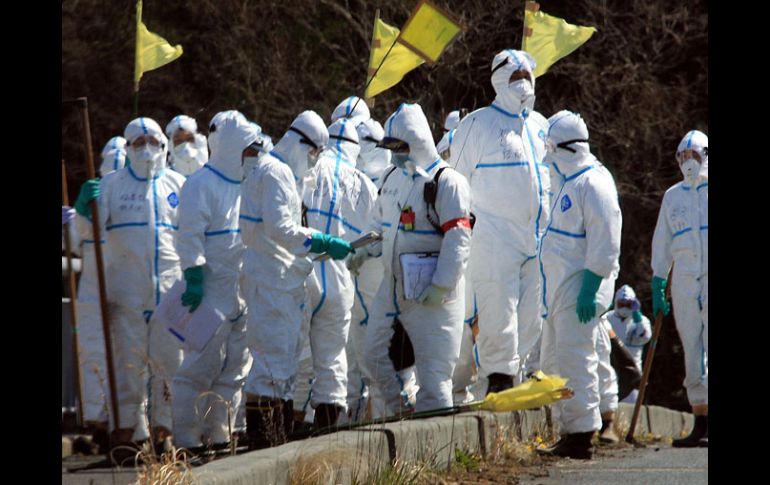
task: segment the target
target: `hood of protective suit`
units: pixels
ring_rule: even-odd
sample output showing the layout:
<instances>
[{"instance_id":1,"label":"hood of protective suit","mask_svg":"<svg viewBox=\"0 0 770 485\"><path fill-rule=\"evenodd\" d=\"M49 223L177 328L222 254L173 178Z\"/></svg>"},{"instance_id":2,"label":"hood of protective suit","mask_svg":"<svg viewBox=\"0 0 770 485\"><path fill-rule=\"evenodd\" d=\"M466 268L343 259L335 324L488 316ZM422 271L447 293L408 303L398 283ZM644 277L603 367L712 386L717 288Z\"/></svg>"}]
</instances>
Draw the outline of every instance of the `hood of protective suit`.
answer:
<instances>
[{"instance_id":1,"label":"hood of protective suit","mask_svg":"<svg viewBox=\"0 0 770 485\"><path fill-rule=\"evenodd\" d=\"M555 163L560 173L567 176L591 164L593 160L588 142L589 136L587 126L580 115L563 109L548 119L549 127L546 142L548 152L545 158L546 163ZM575 140L586 140L567 144L563 147L558 147L560 143L569 142Z\"/></svg>"},{"instance_id":2,"label":"hood of protective suit","mask_svg":"<svg viewBox=\"0 0 770 485\"><path fill-rule=\"evenodd\" d=\"M178 115L171 120L166 127L166 134L171 143L169 147L169 161L175 171L185 176L189 176L203 166L208 160L208 150L206 137L198 132L197 122L191 117L184 115ZM188 132L194 134L194 141L175 145L173 139L174 134L180 129Z\"/></svg>"},{"instance_id":3,"label":"hood of protective suit","mask_svg":"<svg viewBox=\"0 0 770 485\"><path fill-rule=\"evenodd\" d=\"M638 311L641 309L641 304L632 288L628 285L624 285L616 292L614 302L615 311L619 313L624 318L630 317L631 312ZM633 302L630 311L626 311L626 309L618 308L618 303L622 301L629 301Z\"/></svg>"},{"instance_id":4,"label":"hood of protective suit","mask_svg":"<svg viewBox=\"0 0 770 485\"><path fill-rule=\"evenodd\" d=\"M133 120L127 125L123 135L127 141L126 152L127 159L130 161L129 168L134 175L140 178L156 177L164 168L167 156L168 144L168 140L158 124L154 120L145 117L141 117ZM132 145L137 138L144 135L150 135L159 140L160 144L157 148L148 144L138 149Z\"/></svg>"},{"instance_id":5,"label":"hood of protective suit","mask_svg":"<svg viewBox=\"0 0 770 485\"><path fill-rule=\"evenodd\" d=\"M296 180L300 180L308 169L308 152L314 148L306 143L300 143L302 136L297 131L301 132L318 147L324 147L328 145L329 139L329 133L321 117L313 111L309 110L301 113L296 117L287 131L275 146L271 152L273 156L290 166Z\"/></svg>"},{"instance_id":6,"label":"hood of protective suit","mask_svg":"<svg viewBox=\"0 0 770 485\"><path fill-rule=\"evenodd\" d=\"M534 108L535 96L535 78L533 73L536 66L534 58L527 52L518 50L506 49L497 54L493 60L491 68L494 71L491 76L491 82L496 93L495 105L513 114L517 114L526 109L530 111ZM529 72L530 86L526 87L524 83L515 82L509 83L512 73L518 70L525 70Z\"/></svg>"},{"instance_id":7,"label":"hood of protective suit","mask_svg":"<svg viewBox=\"0 0 770 485\"><path fill-rule=\"evenodd\" d=\"M103 177L108 174L123 168L125 166L126 152L122 149L115 149L107 152L102 158L102 163L99 169L100 176Z\"/></svg>"},{"instance_id":8,"label":"hood of protective suit","mask_svg":"<svg viewBox=\"0 0 770 485\"><path fill-rule=\"evenodd\" d=\"M409 145L410 150L409 159L419 167L424 169L431 165L439 157L426 116L419 104L403 103L388 119L385 124L386 136L404 141Z\"/></svg>"},{"instance_id":9,"label":"hood of protective suit","mask_svg":"<svg viewBox=\"0 0 770 485\"><path fill-rule=\"evenodd\" d=\"M691 149L696 151L700 155L702 159L698 173L693 179L699 177L703 177L708 178L708 136L699 130L692 130L686 134L680 142L677 149L677 154L687 149ZM687 176L682 165L679 165L685 179L687 181Z\"/></svg>"},{"instance_id":10,"label":"hood of protective suit","mask_svg":"<svg viewBox=\"0 0 770 485\"><path fill-rule=\"evenodd\" d=\"M213 117L210 124L208 141L211 151L208 164L231 180L241 181L244 175L243 162L243 150L258 139L258 133L252 124L239 111L231 110L218 113Z\"/></svg>"},{"instance_id":11,"label":"hood of protective suit","mask_svg":"<svg viewBox=\"0 0 770 485\"><path fill-rule=\"evenodd\" d=\"M390 151L376 146L384 137L384 130L381 124L371 117L370 119L358 124L356 130L358 134L360 146L360 151L356 166L360 170L372 179L376 179L380 177L382 173L390 163L391 154Z\"/></svg>"},{"instance_id":12,"label":"hood of protective suit","mask_svg":"<svg viewBox=\"0 0 770 485\"><path fill-rule=\"evenodd\" d=\"M121 136L114 136L106 143L101 153L102 161L109 152L117 149L125 151L126 145L126 139Z\"/></svg>"},{"instance_id":13,"label":"hood of protective suit","mask_svg":"<svg viewBox=\"0 0 770 485\"><path fill-rule=\"evenodd\" d=\"M444 131L447 132L457 128L461 120L460 114L460 110L454 110L448 114L445 120L444 127Z\"/></svg>"},{"instance_id":14,"label":"hood of protective suit","mask_svg":"<svg viewBox=\"0 0 770 485\"><path fill-rule=\"evenodd\" d=\"M346 117L352 122L354 127L360 123L371 118L369 109L364 100L356 96L350 96L341 102L334 110L331 116L331 122L333 123L341 118Z\"/></svg>"},{"instance_id":15,"label":"hood of protective suit","mask_svg":"<svg viewBox=\"0 0 770 485\"><path fill-rule=\"evenodd\" d=\"M329 138L328 151L335 155L339 153L352 164L355 165L360 151L360 147L358 134L352 122L345 118L341 118L328 126Z\"/></svg>"}]
</instances>

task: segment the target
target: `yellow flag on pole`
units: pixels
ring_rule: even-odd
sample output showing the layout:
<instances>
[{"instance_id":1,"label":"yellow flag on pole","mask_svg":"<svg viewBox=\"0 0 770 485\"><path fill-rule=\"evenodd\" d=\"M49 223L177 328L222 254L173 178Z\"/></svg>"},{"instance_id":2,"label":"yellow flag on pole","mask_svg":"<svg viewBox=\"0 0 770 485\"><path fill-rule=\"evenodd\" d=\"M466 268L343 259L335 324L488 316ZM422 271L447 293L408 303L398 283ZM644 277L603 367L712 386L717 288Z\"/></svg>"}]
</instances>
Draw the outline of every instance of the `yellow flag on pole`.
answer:
<instances>
[{"instance_id":1,"label":"yellow flag on pole","mask_svg":"<svg viewBox=\"0 0 770 485\"><path fill-rule=\"evenodd\" d=\"M522 49L532 55L538 65L533 73L536 78L545 73L555 62L571 53L584 43L596 32L596 28L569 24L563 19L549 15L539 10L539 4L532 2L527 2L525 9L524 32Z\"/></svg>"},{"instance_id":2,"label":"yellow flag on pole","mask_svg":"<svg viewBox=\"0 0 770 485\"><path fill-rule=\"evenodd\" d=\"M425 62L423 59L404 46L395 42L400 32L399 29L391 26L376 17L374 26L367 82L368 86L365 93L365 98L371 98L399 83L404 75ZM387 58L382 62L387 53ZM375 78L371 78L376 73Z\"/></svg>"},{"instance_id":3,"label":"yellow flag on pole","mask_svg":"<svg viewBox=\"0 0 770 485\"><path fill-rule=\"evenodd\" d=\"M137 5L137 23L136 46L135 69L135 78L134 83L135 91L138 91L139 82L144 72L156 69L173 61L178 58L184 53L181 45L171 46L165 39L158 35L149 31L142 21L142 1L138 0Z\"/></svg>"},{"instance_id":4,"label":"yellow flag on pole","mask_svg":"<svg viewBox=\"0 0 770 485\"><path fill-rule=\"evenodd\" d=\"M435 63L446 48L462 30L462 26L452 16L426 0L420 0L404 26L400 35L397 40L429 63Z\"/></svg>"}]
</instances>

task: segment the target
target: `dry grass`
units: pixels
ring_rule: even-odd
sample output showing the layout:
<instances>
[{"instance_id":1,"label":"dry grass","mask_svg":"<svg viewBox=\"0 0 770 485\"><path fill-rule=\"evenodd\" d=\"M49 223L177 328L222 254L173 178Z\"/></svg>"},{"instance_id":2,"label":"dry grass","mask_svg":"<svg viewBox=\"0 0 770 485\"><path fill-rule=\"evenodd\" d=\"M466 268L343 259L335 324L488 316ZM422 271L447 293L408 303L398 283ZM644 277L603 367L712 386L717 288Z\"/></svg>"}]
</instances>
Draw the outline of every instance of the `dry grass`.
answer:
<instances>
[{"instance_id":1,"label":"dry grass","mask_svg":"<svg viewBox=\"0 0 770 485\"><path fill-rule=\"evenodd\" d=\"M192 467L189 461L189 456L184 450L173 447L168 451L158 456L150 444L146 442L136 455L135 462L138 476L135 485L190 485L199 483L192 473Z\"/></svg>"}]
</instances>

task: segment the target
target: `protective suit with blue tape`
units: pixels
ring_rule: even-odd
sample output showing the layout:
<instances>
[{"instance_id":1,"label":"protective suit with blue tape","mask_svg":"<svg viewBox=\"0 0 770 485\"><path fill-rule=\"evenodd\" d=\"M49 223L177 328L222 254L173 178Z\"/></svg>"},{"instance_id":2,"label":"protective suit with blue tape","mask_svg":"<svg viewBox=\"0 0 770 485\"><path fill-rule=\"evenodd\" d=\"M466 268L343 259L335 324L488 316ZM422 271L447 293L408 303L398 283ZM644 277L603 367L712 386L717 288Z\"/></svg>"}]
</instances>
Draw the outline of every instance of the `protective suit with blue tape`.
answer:
<instances>
[{"instance_id":1,"label":"protective suit with blue tape","mask_svg":"<svg viewBox=\"0 0 770 485\"><path fill-rule=\"evenodd\" d=\"M468 269L478 309L479 330L476 342L481 375L489 379L488 391L500 391L513 386L513 381L526 366L525 360L537 344L541 329L539 262L537 258L539 243L548 221L550 183L547 169L542 163L547 122L543 116L533 110L535 78L532 72L536 66L533 58L526 52L507 49L497 54L492 63L491 82L498 96L490 106L477 110L463 118L454 134L449 163L468 179L473 193L473 211L477 218Z\"/></svg>"},{"instance_id":2,"label":"protective suit with blue tape","mask_svg":"<svg viewBox=\"0 0 770 485\"><path fill-rule=\"evenodd\" d=\"M558 402L554 407L554 417L559 424L562 440L550 450L555 455L577 458L591 458L591 435L601 427L597 345L600 316L610 305L618 272L622 218L613 176L590 152L587 126L578 114L563 110L549 118L548 146L550 151L545 160L552 166L555 192L549 225L541 243L541 266L546 317L543 326L541 355L543 370L549 374L557 374L568 379L569 385L575 392L574 398Z\"/></svg>"},{"instance_id":3,"label":"protective suit with blue tape","mask_svg":"<svg viewBox=\"0 0 770 485\"><path fill-rule=\"evenodd\" d=\"M334 424L338 415L346 409L348 358L345 351L347 342L355 293L355 287L344 261L328 260L314 263L314 270L307 282L311 308L310 343L312 351L313 377L311 405L315 410L315 427L323 427ZM361 236L371 214L377 197L377 189L367 176L354 167L360 151L358 133L350 120L343 117L329 126L330 145L305 176L302 188L308 226L319 231L352 241Z\"/></svg>"},{"instance_id":4,"label":"protective suit with blue tape","mask_svg":"<svg viewBox=\"0 0 770 485\"><path fill-rule=\"evenodd\" d=\"M392 150L394 163L398 168L392 172L383 185L368 229L383 234L383 241L369 246L365 254L372 256L382 255L385 276L370 310L364 349L366 374L385 400L388 415L403 412L402 385L389 355L389 347L394 331L394 319L398 318L412 342L419 389L417 394L416 411L452 406L452 373L459 354L464 312L464 285L463 276L470 248L470 191L467 181L443 162L437 153L426 117L419 105L404 103L391 115L385 125L386 133L381 145ZM429 285L415 298L406 299L401 256L408 253L429 253L438 253L436 268ZM428 207L424 194L425 185L434 181L425 169L431 166L445 168L439 179L434 210Z\"/></svg>"},{"instance_id":5,"label":"protective suit with blue tape","mask_svg":"<svg viewBox=\"0 0 770 485\"><path fill-rule=\"evenodd\" d=\"M331 117L331 122L333 123L342 118L348 119L353 125L355 127L362 122L370 119L371 117L369 108L364 100L356 96L349 96L340 102L337 107L333 110Z\"/></svg>"},{"instance_id":6,"label":"protective suit with blue tape","mask_svg":"<svg viewBox=\"0 0 770 485\"><path fill-rule=\"evenodd\" d=\"M283 443L293 428L293 402L302 343L302 334L309 331L311 309L304 282L314 267L308 252L323 252L326 245L316 242L323 240L332 245L352 247L342 240L302 226L302 202L297 183L305 173L309 161L317 158L329 141L329 133L321 118L315 112L305 111L296 117L288 130L269 154L259 159L245 183L240 218L246 250L244 257L244 293L249 309L249 345L254 361L246 385L248 431L252 449Z\"/></svg>"},{"instance_id":7,"label":"protective suit with blue tape","mask_svg":"<svg viewBox=\"0 0 770 485\"><path fill-rule=\"evenodd\" d=\"M251 365L247 343L245 305L240 295L240 279L244 248L239 225L244 156L248 147L257 140L257 132L239 111L224 111L215 115L210 122L209 133L211 156L207 164L188 178L180 199L178 249L187 289L181 300L186 305L195 293L200 300L190 305L193 312L202 301L222 313L226 319L217 329L209 342L199 351L188 350L174 380L174 437L177 445L188 448L229 443L236 413L242 398L243 387Z\"/></svg>"},{"instance_id":8,"label":"protective suit with blue tape","mask_svg":"<svg viewBox=\"0 0 770 485\"><path fill-rule=\"evenodd\" d=\"M683 137L677 149L676 158L683 175L683 180L669 188L664 195L652 243L653 297L653 313L655 317L660 310L667 314L669 310L664 294L668 273L673 263L671 291L674 307L674 316L685 354L685 376L684 385L696 419L695 427L691 435L682 440L674 440L673 446L703 446L707 446L708 432L708 136L697 130L692 130Z\"/></svg>"},{"instance_id":9,"label":"protective suit with blue tape","mask_svg":"<svg viewBox=\"0 0 770 485\"><path fill-rule=\"evenodd\" d=\"M78 284L77 299L79 356L82 376L81 386L83 395L83 420L87 426L96 426L106 429L108 420L107 398L109 391L107 384L107 369L97 277L94 243L92 239L81 240L77 230L77 224L74 220L70 225L70 235L74 253L80 254L82 261L82 269ZM104 176L125 167L125 150L126 140L121 136L115 136L106 143L101 155L100 176ZM81 224L89 224L88 220L82 220ZM76 214L76 219L84 217Z\"/></svg>"},{"instance_id":10,"label":"protective suit with blue tape","mask_svg":"<svg viewBox=\"0 0 770 485\"><path fill-rule=\"evenodd\" d=\"M198 132L197 122L191 117L184 115L178 115L171 120L166 127L166 134L171 143L169 162L171 168L187 177L202 167L208 160L209 155L206 136Z\"/></svg>"},{"instance_id":11,"label":"protective suit with blue tape","mask_svg":"<svg viewBox=\"0 0 770 485\"><path fill-rule=\"evenodd\" d=\"M98 193L100 223L106 239L105 252L105 272L108 302L111 306L111 322L121 429L117 430L114 438L117 443L128 441L133 433L135 439L146 438L146 412L159 440L165 438L171 428L171 380L181 361L182 353L180 343L151 316L162 296L181 276L180 262L175 246L178 236L178 215L179 195L185 180L182 176L164 168L168 142L159 126L152 119L141 117L130 122L124 132L130 165L107 175L87 195L83 189L76 206L81 217L77 222L82 238L88 245L93 239L90 220L91 214L87 199ZM150 384L146 383L148 364ZM93 294L98 300L98 291L94 288Z\"/></svg>"}]
</instances>

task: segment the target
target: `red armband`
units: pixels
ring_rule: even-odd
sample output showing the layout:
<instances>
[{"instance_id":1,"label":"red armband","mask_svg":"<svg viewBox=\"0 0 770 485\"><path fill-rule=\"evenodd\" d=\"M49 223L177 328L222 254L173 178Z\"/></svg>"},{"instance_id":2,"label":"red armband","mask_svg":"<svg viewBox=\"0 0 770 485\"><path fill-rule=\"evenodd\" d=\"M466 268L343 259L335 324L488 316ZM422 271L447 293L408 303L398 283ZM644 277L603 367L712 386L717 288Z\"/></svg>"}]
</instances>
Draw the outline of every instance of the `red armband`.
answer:
<instances>
[{"instance_id":1,"label":"red armband","mask_svg":"<svg viewBox=\"0 0 770 485\"><path fill-rule=\"evenodd\" d=\"M468 218L456 218L444 223L441 227L442 232L445 233L452 229L456 227L466 228L470 230L471 226L470 219Z\"/></svg>"}]
</instances>

